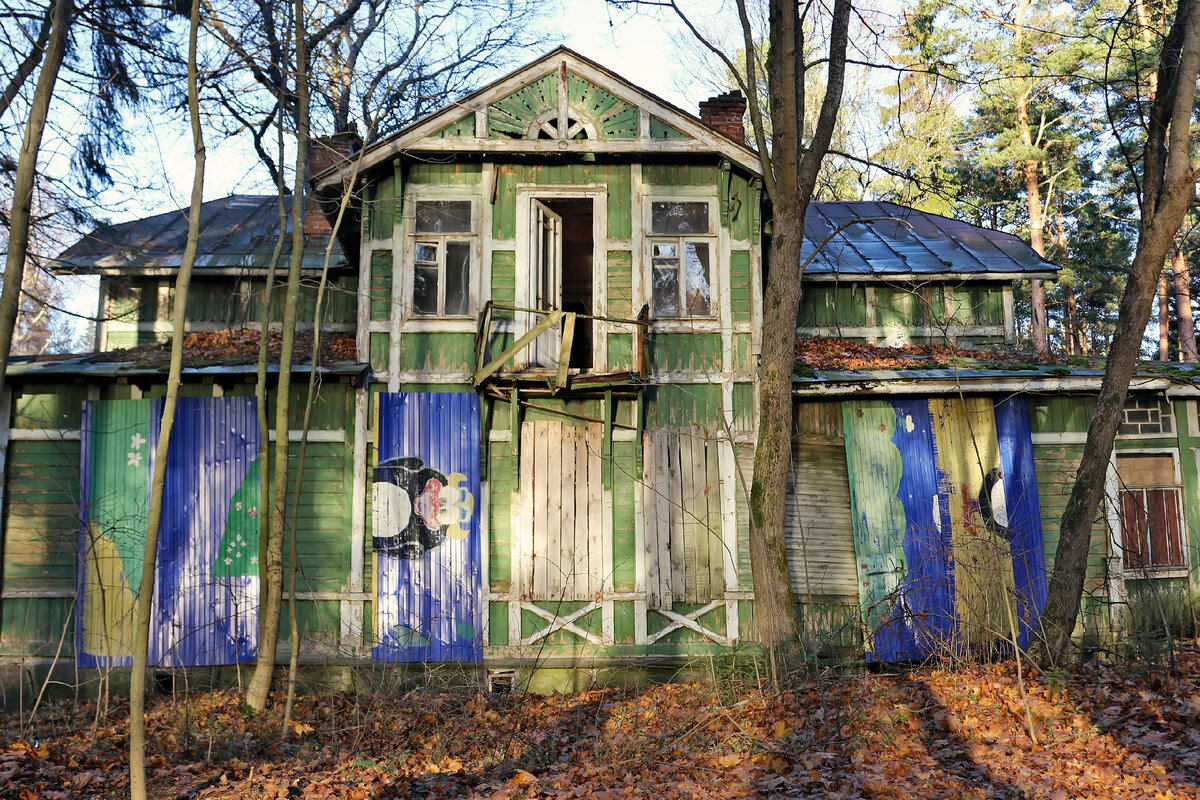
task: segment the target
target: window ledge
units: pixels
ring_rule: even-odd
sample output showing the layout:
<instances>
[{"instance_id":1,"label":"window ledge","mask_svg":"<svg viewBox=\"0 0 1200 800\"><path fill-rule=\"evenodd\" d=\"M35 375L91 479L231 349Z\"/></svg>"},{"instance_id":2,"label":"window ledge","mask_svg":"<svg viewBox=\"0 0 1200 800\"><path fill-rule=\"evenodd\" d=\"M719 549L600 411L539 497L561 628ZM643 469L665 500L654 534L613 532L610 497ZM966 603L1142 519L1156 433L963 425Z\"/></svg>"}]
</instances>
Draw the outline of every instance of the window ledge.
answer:
<instances>
[{"instance_id":1,"label":"window ledge","mask_svg":"<svg viewBox=\"0 0 1200 800\"><path fill-rule=\"evenodd\" d=\"M1160 567L1138 568L1126 568L1123 574L1124 580L1137 580L1183 578L1188 577L1191 571L1188 566L1181 567Z\"/></svg>"}]
</instances>

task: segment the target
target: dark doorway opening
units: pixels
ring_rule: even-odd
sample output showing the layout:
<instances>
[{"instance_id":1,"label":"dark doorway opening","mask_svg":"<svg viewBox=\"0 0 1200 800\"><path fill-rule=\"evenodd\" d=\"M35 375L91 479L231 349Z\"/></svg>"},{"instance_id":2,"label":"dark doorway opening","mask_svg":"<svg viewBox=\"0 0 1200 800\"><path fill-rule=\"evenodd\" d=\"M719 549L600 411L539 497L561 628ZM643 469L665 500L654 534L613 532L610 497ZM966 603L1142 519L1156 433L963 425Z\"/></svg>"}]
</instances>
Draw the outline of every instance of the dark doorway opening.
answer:
<instances>
[{"instance_id":1,"label":"dark doorway opening","mask_svg":"<svg viewBox=\"0 0 1200 800\"><path fill-rule=\"evenodd\" d=\"M587 315L594 314L593 283L593 201L589 198L573 199L540 199L543 203L562 218L562 310ZM591 319L577 319L569 364L573 369L590 370L593 366L593 327Z\"/></svg>"}]
</instances>

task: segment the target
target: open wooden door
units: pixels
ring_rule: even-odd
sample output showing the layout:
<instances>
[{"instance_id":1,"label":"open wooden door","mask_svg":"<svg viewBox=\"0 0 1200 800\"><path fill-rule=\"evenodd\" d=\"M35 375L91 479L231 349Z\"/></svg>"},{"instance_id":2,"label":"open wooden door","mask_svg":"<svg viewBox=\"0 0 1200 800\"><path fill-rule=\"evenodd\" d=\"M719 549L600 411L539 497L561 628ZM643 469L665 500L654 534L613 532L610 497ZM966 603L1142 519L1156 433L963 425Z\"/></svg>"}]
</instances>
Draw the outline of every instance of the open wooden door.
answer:
<instances>
[{"instance_id":1,"label":"open wooden door","mask_svg":"<svg viewBox=\"0 0 1200 800\"><path fill-rule=\"evenodd\" d=\"M518 284L517 305L547 311L560 309L562 297L562 246L563 226L562 217L539 200L531 199L528 235L529 255L524 277ZM517 360L531 366L554 369L558 366L562 325L557 325L536 339ZM534 327L544 316L523 311L518 316L518 336Z\"/></svg>"}]
</instances>

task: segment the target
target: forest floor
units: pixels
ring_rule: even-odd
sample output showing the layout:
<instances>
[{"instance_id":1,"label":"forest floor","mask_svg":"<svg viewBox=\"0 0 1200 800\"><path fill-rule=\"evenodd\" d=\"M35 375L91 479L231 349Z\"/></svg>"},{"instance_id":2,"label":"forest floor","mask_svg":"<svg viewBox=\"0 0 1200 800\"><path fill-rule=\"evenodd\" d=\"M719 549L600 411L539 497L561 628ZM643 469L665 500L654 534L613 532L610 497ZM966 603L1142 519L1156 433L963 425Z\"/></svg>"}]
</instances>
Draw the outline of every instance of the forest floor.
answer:
<instances>
[{"instance_id":1,"label":"forest floor","mask_svg":"<svg viewBox=\"0 0 1200 800\"><path fill-rule=\"evenodd\" d=\"M1200 652L1193 643L1176 655L1174 668L1097 661L1065 671L1016 675L1016 662L859 675L830 672L798 678L776 693L750 680L589 691L563 696L442 691L320 693L301 696L285 738L280 704L257 716L244 708L234 690L157 695L148 702L150 790L154 798L536 798L1200 798ZM127 797L127 703L112 701L102 709L93 702L42 705L32 723L14 713L0 717L0 799Z\"/></svg>"}]
</instances>

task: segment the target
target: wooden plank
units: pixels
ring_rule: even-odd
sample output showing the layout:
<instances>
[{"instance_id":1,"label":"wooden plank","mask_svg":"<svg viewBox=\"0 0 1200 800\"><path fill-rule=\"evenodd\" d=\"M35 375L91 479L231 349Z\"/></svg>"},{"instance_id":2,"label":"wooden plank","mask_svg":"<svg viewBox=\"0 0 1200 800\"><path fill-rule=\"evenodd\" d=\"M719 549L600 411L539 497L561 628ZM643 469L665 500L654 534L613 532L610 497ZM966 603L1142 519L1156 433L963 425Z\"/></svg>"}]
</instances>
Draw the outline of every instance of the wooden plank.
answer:
<instances>
[{"instance_id":1,"label":"wooden plank","mask_svg":"<svg viewBox=\"0 0 1200 800\"><path fill-rule=\"evenodd\" d=\"M575 530L577 525L575 495L576 473L575 469L577 444L581 444L578 440L576 427L563 425L560 429L562 435L560 450L561 467L559 472L560 480L561 523L558 555L561 591L553 596L562 596L567 599L576 599L576 578L578 565L575 541Z\"/></svg>"},{"instance_id":2,"label":"wooden plank","mask_svg":"<svg viewBox=\"0 0 1200 800\"><path fill-rule=\"evenodd\" d=\"M587 429L576 428L574 478L575 527L573 531L573 583L572 596L580 600L587 595L591 571L590 546L588 537L592 524L588 490L589 482L589 443L587 439Z\"/></svg>"},{"instance_id":3,"label":"wooden plank","mask_svg":"<svg viewBox=\"0 0 1200 800\"><path fill-rule=\"evenodd\" d=\"M672 511L670 502L669 435L668 430L655 431L656 456L653 491L658 510L658 530L657 534L660 583L661 608L672 608L674 588L672 581L671 554L671 527Z\"/></svg>"},{"instance_id":4,"label":"wooden plank","mask_svg":"<svg viewBox=\"0 0 1200 800\"><path fill-rule=\"evenodd\" d=\"M543 551L546 579L544 591L540 598L558 599L562 597L562 585L563 569L559 561L561 554L560 544L562 535L562 495L560 478L562 465L563 427L560 423L546 421L545 426L545 443L546 453L543 462L545 466L543 483L546 493L545 513L546 537Z\"/></svg>"},{"instance_id":5,"label":"wooden plank","mask_svg":"<svg viewBox=\"0 0 1200 800\"><path fill-rule=\"evenodd\" d=\"M586 585L587 599L592 599L598 594L603 592L605 573L604 550L604 533L606 529L603 519L603 473L602 469L603 427L598 424L589 424L586 428L585 439L588 465L587 486L588 525L587 538L587 578Z\"/></svg>"},{"instance_id":6,"label":"wooden plank","mask_svg":"<svg viewBox=\"0 0 1200 800\"><path fill-rule=\"evenodd\" d=\"M686 570L684 534L682 511L683 507L682 480L680 473L680 436L678 428L668 431L668 460L666 488L670 510L670 544L671 586L673 599L686 599L685 568Z\"/></svg>"},{"instance_id":7,"label":"wooden plank","mask_svg":"<svg viewBox=\"0 0 1200 800\"><path fill-rule=\"evenodd\" d=\"M654 480L655 468L658 458L658 443L660 438L657 431L648 431L642 442L643 452L643 465L641 490L643 499L643 522L646 580L647 603L649 608L656 609L660 607L660 593L659 552L657 487Z\"/></svg>"},{"instance_id":8,"label":"wooden plank","mask_svg":"<svg viewBox=\"0 0 1200 800\"><path fill-rule=\"evenodd\" d=\"M707 578L706 549L701 540L706 538L706 532L703 528L699 511L702 498L703 462L703 443L701 428L691 427L679 432L680 449L681 505L680 509L684 544L684 575L685 597L688 602L696 602L707 589L700 581L702 572Z\"/></svg>"},{"instance_id":9,"label":"wooden plank","mask_svg":"<svg viewBox=\"0 0 1200 800\"><path fill-rule=\"evenodd\" d=\"M719 458L720 442L715 440L708 440L706 444L706 480L705 485L707 512L706 528L709 547L709 583L711 595L706 599L716 599L723 595L725 589L724 570L723 526Z\"/></svg>"},{"instance_id":10,"label":"wooden plank","mask_svg":"<svg viewBox=\"0 0 1200 800\"><path fill-rule=\"evenodd\" d=\"M545 558L547 548L546 541L547 495L545 481L547 446L547 422L535 420L526 424L533 430L532 446L527 449L523 449L523 453L529 453L530 464L529 475L529 485L532 490L531 518L527 522L531 529L533 537L531 595L534 599L545 598L547 586L546 573L548 567Z\"/></svg>"}]
</instances>

